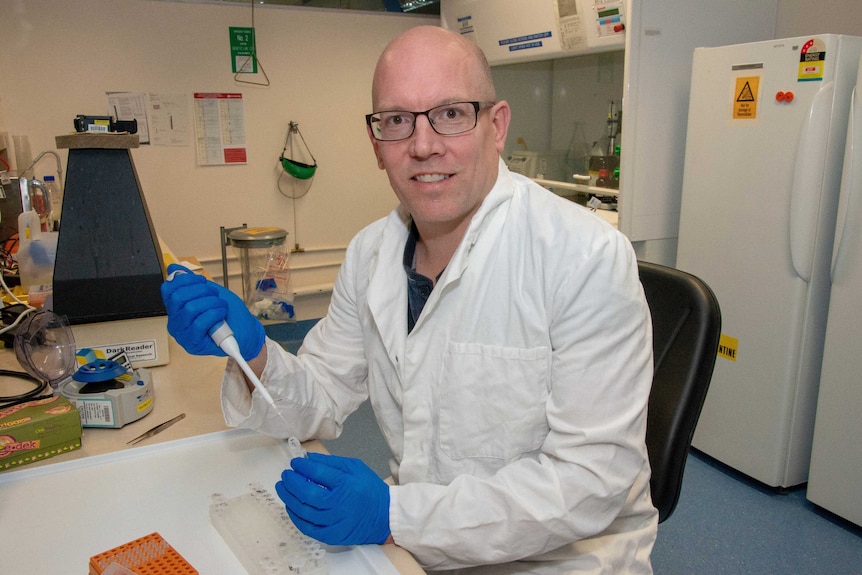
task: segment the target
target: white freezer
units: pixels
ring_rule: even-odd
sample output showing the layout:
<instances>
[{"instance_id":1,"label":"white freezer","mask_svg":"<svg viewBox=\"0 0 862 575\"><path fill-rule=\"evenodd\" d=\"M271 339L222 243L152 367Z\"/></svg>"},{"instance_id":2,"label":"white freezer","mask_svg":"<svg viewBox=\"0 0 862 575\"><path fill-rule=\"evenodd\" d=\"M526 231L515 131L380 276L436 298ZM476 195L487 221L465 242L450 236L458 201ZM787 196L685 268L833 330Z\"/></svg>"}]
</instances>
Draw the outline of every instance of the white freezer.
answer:
<instances>
[{"instance_id":1,"label":"white freezer","mask_svg":"<svg viewBox=\"0 0 862 575\"><path fill-rule=\"evenodd\" d=\"M860 63L848 126L847 143L832 264L832 285L812 450L810 472L807 494L808 499L858 525L862 525L862 450L859 446L862 428L862 355L859 344L859 332L862 325L862 218L862 58Z\"/></svg>"},{"instance_id":2,"label":"white freezer","mask_svg":"<svg viewBox=\"0 0 862 575\"><path fill-rule=\"evenodd\" d=\"M756 479L773 487L791 487L807 480L829 292L829 271L851 88L854 83L862 38L821 35L694 50L677 260L677 267L703 278L715 291L722 309L724 338L693 446Z\"/></svg>"}]
</instances>

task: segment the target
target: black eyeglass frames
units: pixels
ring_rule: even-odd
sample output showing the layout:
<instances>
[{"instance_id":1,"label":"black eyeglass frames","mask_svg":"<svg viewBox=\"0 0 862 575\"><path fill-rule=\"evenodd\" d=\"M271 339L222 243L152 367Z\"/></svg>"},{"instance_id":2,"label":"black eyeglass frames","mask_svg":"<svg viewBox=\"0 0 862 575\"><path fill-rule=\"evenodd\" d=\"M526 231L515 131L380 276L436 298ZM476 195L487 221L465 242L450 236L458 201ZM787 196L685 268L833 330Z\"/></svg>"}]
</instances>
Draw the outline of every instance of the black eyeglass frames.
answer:
<instances>
[{"instance_id":1,"label":"black eyeglass frames","mask_svg":"<svg viewBox=\"0 0 862 575\"><path fill-rule=\"evenodd\" d=\"M397 141L409 138L414 133L417 117L424 115L435 132L442 135L455 135L467 132L476 127L479 113L482 109L495 104L475 101L455 102L437 106L426 111L416 112L399 110L383 111L366 115L366 122L370 129L373 137L379 141Z\"/></svg>"}]
</instances>

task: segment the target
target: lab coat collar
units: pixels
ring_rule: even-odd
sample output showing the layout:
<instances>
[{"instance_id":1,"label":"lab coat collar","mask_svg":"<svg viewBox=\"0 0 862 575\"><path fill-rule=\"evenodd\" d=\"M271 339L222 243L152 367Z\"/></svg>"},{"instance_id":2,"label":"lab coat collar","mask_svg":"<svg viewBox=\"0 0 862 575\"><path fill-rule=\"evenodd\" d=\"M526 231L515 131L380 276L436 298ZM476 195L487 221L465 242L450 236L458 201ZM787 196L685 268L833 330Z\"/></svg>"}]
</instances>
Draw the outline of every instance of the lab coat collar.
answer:
<instances>
[{"instance_id":1,"label":"lab coat collar","mask_svg":"<svg viewBox=\"0 0 862 575\"><path fill-rule=\"evenodd\" d=\"M511 174L501 158L499 162L497 180L473 217L463 238L451 259L437 285L442 287L461 277L468 265L470 252L482 234L488 233L494 222L502 223L514 192L514 186L511 178ZM430 304L432 298L436 299L433 294L426 305ZM443 291L435 288L435 292Z\"/></svg>"},{"instance_id":2,"label":"lab coat collar","mask_svg":"<svg viewBox=\"0 0 862 575\"><path fill-rule=\"evenodd\" d=\"M391 212L386 222L376 256L376 263L369 282L368 303L371 313L391 358L394 362L401 353L407 334L407 287L402 264L403 250L408 237L412 219L401 205L400 206ZM504 162L499 159L497 180L473 217L463 238L425 305L425 310L413 329L418 329L427 313L433 310L447 286L461 277L468 265L470 252L484 231L501 226L514 192L514 184L510 173Z\"/></svg>"},{"instance_id":3,"label":"lab coat collar","mask_svg":"<svg viewBox=\"0 0 862 575\"><path fill-rule=\"evenodd\" d=\"M403 268L403 250L409 235L411 219L402 209L396 208L387 217L372 261L367 296L367 304L372 318L393 365L398 365L398 357L402 356L403 345L407 335L407 298L406 279Z\"/></svg>"}]
</instances>

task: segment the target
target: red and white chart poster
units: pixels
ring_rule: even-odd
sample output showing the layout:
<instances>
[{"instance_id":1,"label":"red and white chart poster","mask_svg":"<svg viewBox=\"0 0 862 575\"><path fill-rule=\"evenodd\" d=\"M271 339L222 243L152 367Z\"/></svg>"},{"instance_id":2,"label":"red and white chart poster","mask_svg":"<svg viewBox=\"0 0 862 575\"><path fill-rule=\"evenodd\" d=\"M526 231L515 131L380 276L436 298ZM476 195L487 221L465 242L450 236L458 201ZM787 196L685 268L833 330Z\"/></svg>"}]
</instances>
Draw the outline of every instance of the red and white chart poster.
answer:
<instances>
[{"instance_id":1,"label":"red and white chart poster","mask_svg":"<svg viewBox=\"0 0 862 575\"><path fill-rule=\"evenodd\" d=\"M194 93L194 107L198 165L246 164L247 158L245 123L242 93Z\"/></svg>"}]
</instances>

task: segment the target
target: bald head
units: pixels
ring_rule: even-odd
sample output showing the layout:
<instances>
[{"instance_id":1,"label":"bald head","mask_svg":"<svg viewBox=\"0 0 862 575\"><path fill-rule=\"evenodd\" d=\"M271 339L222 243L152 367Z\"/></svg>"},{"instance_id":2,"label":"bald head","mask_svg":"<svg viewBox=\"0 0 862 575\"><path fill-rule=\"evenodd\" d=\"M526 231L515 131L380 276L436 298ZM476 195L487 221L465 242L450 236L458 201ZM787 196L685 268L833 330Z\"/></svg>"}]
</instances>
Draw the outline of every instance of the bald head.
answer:
<instances>
[{"instance_id":1,"label":"bald head","mask_svg":"<svg viewBox=\"0 0 862 575\"><path fill-rule=\"evenodd\" d=\"M411 132L401 139L378 140L373 131L372 116L368 116L366 129L380 168L386 170L391 185L405 212L409 213L421 236L419 245L426 249L432 237L441 263L448 259L466 231L471 219L498 179L500 154L504 146L511 114L506 101L497 102L489 66L481 50L473 43L457 34L437 27L421 26L410 29L392 41L384 50L375 69L372 89L373 105L377 121L383 121L379 112L385 112L387 125L399 127L402 121ZM472 125L458 124L459 131L451 133L445 129L453 123L475 120ZM463 104L473 104L473 110Z\"/></svg>"},{"instance_id":2,"label":"bald head","mask_svg":"<svg viewBox=\"0 0 862 575\"><path fill-rule=\"evenodd\" d=\"M468 82L476 93L471 96L487 102L496 102L496 94L490 67L484 53L476 44L457 33L434 26L418 26L408 30L390 42L383 51L376 66L372 87L372 104L375 110L380 109L380 105L387 106L382 100L384 91L393 81L402 81L408 83L412 77L421 76L425 68L433 64L446 67L451 70L451 77L455 80Z\"/></svg>"}]
</instances>

